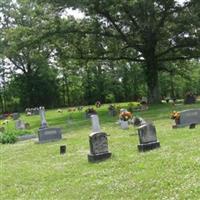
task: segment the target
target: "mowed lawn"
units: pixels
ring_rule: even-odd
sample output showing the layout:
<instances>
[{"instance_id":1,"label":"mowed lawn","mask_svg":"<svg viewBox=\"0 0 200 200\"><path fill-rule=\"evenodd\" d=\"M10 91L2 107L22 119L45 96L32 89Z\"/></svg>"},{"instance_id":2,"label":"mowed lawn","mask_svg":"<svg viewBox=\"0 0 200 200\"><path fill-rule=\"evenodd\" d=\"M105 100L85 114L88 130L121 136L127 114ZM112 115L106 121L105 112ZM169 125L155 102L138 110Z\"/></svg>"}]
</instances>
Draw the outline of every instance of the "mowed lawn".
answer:
<instances>
[{"instance_id":1,"label":"mowed lawn","mask_svg":"<svg viewBox=\"0 0 200 200\"><path fill-rule=\"evenodd\" d=\"M172 129L172 121L169 114L174 110L181 110L191 108L200 108L200 103L193 105L178 105L174 107L170 104L151 106L148 111L136 112L133 114L154 122L157 130L157 136L161 144L161 148L144 153L139 153L137 149L138 139L137 130L132 126L127 130L123 130L116 124L117 118L108 116L107 111L108 104L97 110L99 115L102 130L109 134L108 140L109 144L109 149L112 153L112 157L102 162L94 163L88 163L87 156L89 149L89 143L88 136L91 132L91 125L90 120L85 120L83 112L68 113L66 108L61 114L54 110L50 110L46 112L46 116L49 126L54 127L61 127L63 132L63 140L56 142L41 144L37 144L35 140L22 141L15 144L4 145L0 144L0 182L1 186L0 199L5 200L19 199L20 200L66 200L81 199L88 200L123 199L127 200L140 199L148 200L161 199L200 199L200 124L194 130L187 127L178 129ZM30 123L33 132L37 132L40 124L40 116L34 116L28 117L22 116L25 121ZM67 152L64 156L59 154L59 147L64 144L67 146ZM72 120L67 120L70 113ZM13 122L10 122L10 128Z\"/></svg>"}]
</instances>

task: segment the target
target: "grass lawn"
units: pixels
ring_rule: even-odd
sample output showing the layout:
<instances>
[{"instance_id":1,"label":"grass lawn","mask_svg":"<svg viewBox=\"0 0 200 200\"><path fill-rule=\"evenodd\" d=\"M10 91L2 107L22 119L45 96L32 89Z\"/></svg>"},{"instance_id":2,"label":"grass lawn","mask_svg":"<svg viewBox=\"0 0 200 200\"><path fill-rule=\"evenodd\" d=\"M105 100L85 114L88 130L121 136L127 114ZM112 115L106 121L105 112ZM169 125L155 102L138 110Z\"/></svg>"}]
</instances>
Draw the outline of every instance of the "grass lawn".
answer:
<instances>
[{"instance_id":1,"label":"grass lawn","mask_svg":"<svg viewBox=\"0 0 200 200\"><path fill-rule=\"evenodd\" d=\"M89 151L89 145L88 136L91 132L91 125L89 120L84 119L84 112L78 112L72 113L73 120L69 123L67 120L69 114L66 108L63 113L56 113L56 110L50 110L46 112L47 123L52 127L61 127L63 132L63 140L56 142L41 144L36 144L34 140L23 141L12 144L0 145L0 199L5 200L19 199L20 200L67 200L80 199L88 200L123 199L127 200L140 199L148 200L161 199L200 199L200 124L194 130L187 127L178 129L171 129L172 121L169 114L174 110L178 111L189 108L200 108L200 103L193 105L178 105L174 107L170 104L164 104L150 107L149 111L135 112L134 114L154 122L157 130L157 136L161 144L161 148L144 153L139 153L137 149L138 139L137 130L131 126L128 130L121 130L119 125L115 124L117 118L110 117L107 113L107 105L104 106L97 110L100 117L100 121L102 130L109 134L108 140L109 144L109 150L113 153L110 159L97 163L88 163L87 159L87 155ZM36 132L40 124L40 116L35 116L27 117L22 115L22 119L30 123L32 132ZM67 145L67 152L64 156L59 154L59 147L63 144ZM11 121L8 128L12 129L14 125Z\"/></svg>"}]
</instances>

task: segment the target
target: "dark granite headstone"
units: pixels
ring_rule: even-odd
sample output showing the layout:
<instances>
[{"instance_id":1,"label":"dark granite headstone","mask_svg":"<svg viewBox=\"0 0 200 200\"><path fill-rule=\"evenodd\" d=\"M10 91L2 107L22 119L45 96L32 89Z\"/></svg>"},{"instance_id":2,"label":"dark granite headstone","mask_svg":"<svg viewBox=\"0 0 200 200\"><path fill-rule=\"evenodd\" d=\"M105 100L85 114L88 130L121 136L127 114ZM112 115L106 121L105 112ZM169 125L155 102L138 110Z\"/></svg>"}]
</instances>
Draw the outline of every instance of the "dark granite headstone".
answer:
<instances>
[{"instance_id":1,"label":"dark granite headstone","mask_svg":"<svg viewBox=\"0 0 200 200\"><path fill-rule=\"evenodd\" d=\"M42 143L54 141L62 139L62 135L61 130L60 128L42 128L44 129L39 129L38 134L39 143Z\"/></svg>"},{"instance_id":2,"label":"dark granite headstone","mask_svg":"<svg viewBox=\"0 0 200 200\"><path fill-rule=\"evenodd\" d=\"M90 134L89 138L90 148L90 154L88 154L88 161L93 162L106 159L110 157L111 155L112 154L108 151L108 147L107 134L103 132L95 132L91 134Z\"/></svg>"},{"instance_id":3,"label":"dark granite headstone","mask_svg":"<svg viewBox=\"0 0 200 200\"><path fill-rule=\"evenodd\" d=\"M151 124L147 124L149 123L145 124L139 127L138 130L139 140L140 144L138 146L138 150L143 152L146 151L154 149L160 147L160 144L158 140L157 142L156 131L155 126Z\"/></svg>"},{"instance_id":4,"label":"dark granite headstone","mask_svg":"<svg viewBox=\"0 0 200 200\"><path fill-rule=\"evenodd\" d=\"M190 110L185 110L180 112L180 116L179 120L176 120L175 123L177 124L173 125L173 128L175 128L187 126L191 126L193 123L193 128L194 126L194 124L200 124L200 109L188 109Z\"/></svg>"},{"instance_id":5,"label":"dark granite headstone","mask_svg":"<svg viewBox=\"0 0 200 200\"><path fill-rule=\"evenodd\" d=\"M189 94L186 94L184 101L185 104L194 104L196 102L196 98L195 97L192 93L187 93Z\"/></svg>"}]
</instances>

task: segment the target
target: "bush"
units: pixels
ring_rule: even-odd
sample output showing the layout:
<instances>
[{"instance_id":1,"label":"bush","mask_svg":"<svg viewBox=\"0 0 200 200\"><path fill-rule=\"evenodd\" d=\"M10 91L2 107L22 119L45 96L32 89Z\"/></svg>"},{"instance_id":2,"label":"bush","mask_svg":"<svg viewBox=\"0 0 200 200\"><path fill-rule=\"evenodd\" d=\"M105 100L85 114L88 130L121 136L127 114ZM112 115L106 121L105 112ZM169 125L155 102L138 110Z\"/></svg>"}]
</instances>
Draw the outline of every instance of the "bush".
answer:
<instances>
[{"instance_id":1,"label":"bush","mask_svg":"<svg viewBox=\"0 0 200 200\"><path fill-rule=\"evenodd\" d=\"M115 101L115 96L112 94L108 94L105 99L106 101L106 103L114 103Z\"/></svg>"},{"instance_id":2,"label":"bush","mask_svg":"<svg viewBox=\"0 0 200 200\"><path fill-rule=\"evenodd\" d=\"M17 139L17 138L14 132L3 132L5 133L0 133L0 143L4 144L11 143L15 143Z\"/></svg>"},{"instance_id":3,"label":"bush","mask_svg":"<svg viewBox=\"0 0 200 200\"><path fill-rule=\"evenodd\" d=\"M127 110L132 113L133 113L134 109L135 109L135 105L133 103L129 103L127 107Z\"/></svg>"}]
</instances>

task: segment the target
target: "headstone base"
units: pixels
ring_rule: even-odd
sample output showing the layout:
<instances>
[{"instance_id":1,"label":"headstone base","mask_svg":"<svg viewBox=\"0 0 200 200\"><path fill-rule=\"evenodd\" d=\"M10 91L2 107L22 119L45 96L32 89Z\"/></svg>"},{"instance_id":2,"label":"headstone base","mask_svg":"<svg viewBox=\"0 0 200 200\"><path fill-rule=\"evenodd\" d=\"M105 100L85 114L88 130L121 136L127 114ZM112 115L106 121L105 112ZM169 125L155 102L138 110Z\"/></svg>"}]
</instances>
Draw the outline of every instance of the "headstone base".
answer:
<instances>
[{"instance_id":1,"label":"headstone base","mask_svg":"<svg viewBox=\"0 0 200 200\"><path fill-rule=\"evenodd\" d=\"M152 142L144 144L139 144L138 146L138 150L141 152L143 152L155 149L155 148L159 148L160 146L160 142L158 141L156 142Z\"/></svg>"},{"instance_id":2,"label":"headstone base","mask_svg":"<svg viewBox=\"0 0 200 200\"><path fill-rule=\"evenodd\" d=\"M108 152L107 153L97 154L88 154L88 161L90 162L94 162L107 159L111 157L112 153Z\"/></svg>"},{"instance_id":3,"label":"headstone base","mask_svg":"<svg viewBox=\"0 0 200 200\"><path fill-rule=\"evenodd\" d=\"M196 127L196 124L189 124L191 125L185 124L180 125L178 124L174 124L176 125L172 125L172 127L173 129L187 127L185 126L189 126L189 129L192 129Z\"/></svg>"}]
</instances>

